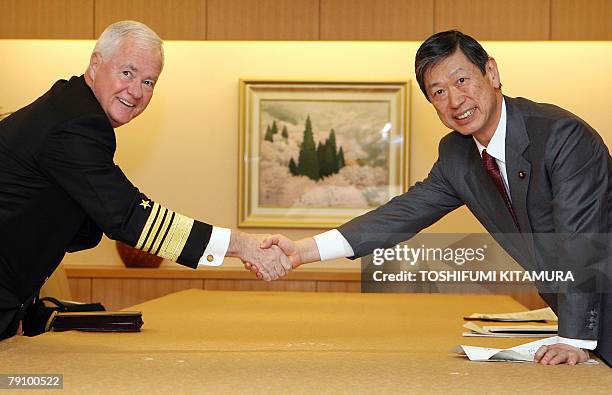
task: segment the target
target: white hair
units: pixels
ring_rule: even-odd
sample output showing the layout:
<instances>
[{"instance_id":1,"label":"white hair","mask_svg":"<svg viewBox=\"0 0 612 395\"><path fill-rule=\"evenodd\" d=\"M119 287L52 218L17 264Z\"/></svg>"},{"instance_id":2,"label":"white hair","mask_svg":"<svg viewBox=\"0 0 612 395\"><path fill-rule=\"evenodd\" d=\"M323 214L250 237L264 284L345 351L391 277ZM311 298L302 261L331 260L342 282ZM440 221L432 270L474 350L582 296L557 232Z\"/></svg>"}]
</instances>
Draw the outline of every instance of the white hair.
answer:
<instances>
[{"instance_id":1,"label":"white hair","mask_svg":"<svg viewBox=\"0 0 612 395\"><path fill-rule=\"evenodd\" d=\"M131 39L138 48L158 50L160 54L161 63L163 68L164 59L163 41L154 31L144 24L140 22L128 20L124 20L109 25L103 32L98 39L94 48L94 52L98 52L104 60L110 59L113 55L121 46L126 39Z\"/></svg>"}]
</instances>

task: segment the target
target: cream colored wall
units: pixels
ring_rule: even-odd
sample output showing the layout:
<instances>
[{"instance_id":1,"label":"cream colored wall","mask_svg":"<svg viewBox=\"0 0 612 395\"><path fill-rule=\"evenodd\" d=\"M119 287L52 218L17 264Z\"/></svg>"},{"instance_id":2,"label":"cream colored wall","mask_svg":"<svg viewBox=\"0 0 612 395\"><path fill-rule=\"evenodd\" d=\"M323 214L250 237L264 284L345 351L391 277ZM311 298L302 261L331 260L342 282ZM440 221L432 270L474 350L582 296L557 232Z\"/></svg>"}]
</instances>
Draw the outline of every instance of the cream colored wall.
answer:
<instances>
[{"instance_id":1,"label":"cream colored wall","mask_svg":"<svg viewBox=\"0 0 612 395\"><path fill-rule=\"evenodd\" d=\"M238 78L362 80L376 79L395 80L411 79L410 124L410 179L412 183L425 177L436 157L438 141L446 132L431 106L423 97L414 79L413 61L419 42L194 42L166 42L166 65L149 108L141 117L117 130L118 147L116 160L131 180L150 196L175 210L216 225L233 228L237 225L238 155ZM612 68L612 42L490 42L483 45L498 62L505 93L511 96L523 96L538 101L555 103L579 115L599 131L608 144L612 144L612 118L609 101L609 90L612 84L609 72ZM94 41L0 40L0 105L5 110L17 109L41 95L57 79L83 73ZM65 264L120 265L112 243L106 239L97 249L66 255ZM459 209L429 229L435 232L481 232L482 228L465 209ZM243 229L250 232L283 232L293 238L307 237L321 230ZM328 267L359 267L357 262L339 260L318 265ZM238 265L239 261L231 259L227 264Z\"/></svg>"}]
</instances>

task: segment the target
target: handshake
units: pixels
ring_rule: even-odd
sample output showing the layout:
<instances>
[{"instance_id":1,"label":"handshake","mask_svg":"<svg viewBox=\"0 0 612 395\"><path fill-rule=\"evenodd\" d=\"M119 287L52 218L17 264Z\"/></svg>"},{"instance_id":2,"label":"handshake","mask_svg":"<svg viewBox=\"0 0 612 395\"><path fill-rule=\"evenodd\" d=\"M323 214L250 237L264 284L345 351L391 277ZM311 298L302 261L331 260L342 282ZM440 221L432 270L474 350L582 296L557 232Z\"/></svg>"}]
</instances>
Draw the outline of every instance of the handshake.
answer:
<instances>
[{"instance_id":1,"label":"handshake","mask_svg":"<svg viewBox=\"0 0 612 395\"><path fill-rule=\"evenodd\" d=\"M229 247L226 256L240 258L247 269L254 273L257 277L267 281L275 280L287 274L294 268L306 263L303 256L305 251L300 251L300 244L308 244L307 242L303 243L293 241L282 235L253 234L249 234L232 230Z\"/></svg>"}]
</instances>

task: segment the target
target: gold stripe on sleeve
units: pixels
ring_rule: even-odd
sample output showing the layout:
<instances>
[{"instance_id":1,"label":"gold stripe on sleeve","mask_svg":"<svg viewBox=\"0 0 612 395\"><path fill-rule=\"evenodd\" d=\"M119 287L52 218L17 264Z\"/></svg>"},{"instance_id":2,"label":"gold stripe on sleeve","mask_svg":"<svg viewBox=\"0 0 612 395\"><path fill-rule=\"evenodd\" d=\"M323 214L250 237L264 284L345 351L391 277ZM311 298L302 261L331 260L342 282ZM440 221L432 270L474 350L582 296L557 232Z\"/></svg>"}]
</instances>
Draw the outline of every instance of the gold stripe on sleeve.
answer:
<instances>
[{"instance_id":1,"label":"gold stripe on sleeve","mask_svg":"<svg viewBox=\"0 0 612 395\"><path fill-rule=\"evenodd\" d=\"M194 220L181 214L175 213L175 217L167 236L161 246L158 256L174 261L179 257L185 245L194 223Z\"/></svg>"},{"instance_id":2,"label":"gold stripe on sleeve","mask_svg":"<svg viewBox=\"0 0 612 395\"><path fill-rule=\"evenodd\" d=\"M164 220L166 212L169 210L164 207L160 206L159 212L156 217L151 227L149 236L146 239L142 248L143 251L148 251L153 244L161 226L162 226L162 221Z\"/></svg>"},{"instance_id":3,"label":"gold stripe on sleeve","mask_svg":"<svg viewBox=\"0 0 612 395\"><path fill-rule=\"evenodd\" d=\"M171 220L173 212L172 210L167 210L167 212L161 225L156 235L155 240L150 250L147 250L152 253L153 253L158 250L164 235L166 232L169 226L169 224Z\"/></svg>"},{"instance_id":4,"label":"gold stripe on sleeve","mask_svg":"<svg viewBox=\"0 0 612 395\"><path fill-rule=\"evenodd\" d=\"M148 218L143 228L138 241L135 247L138 249L142 249L144 243L151 228L153 222L160 207L159 203L154 203Z\"/></svg>"}]
</instances>

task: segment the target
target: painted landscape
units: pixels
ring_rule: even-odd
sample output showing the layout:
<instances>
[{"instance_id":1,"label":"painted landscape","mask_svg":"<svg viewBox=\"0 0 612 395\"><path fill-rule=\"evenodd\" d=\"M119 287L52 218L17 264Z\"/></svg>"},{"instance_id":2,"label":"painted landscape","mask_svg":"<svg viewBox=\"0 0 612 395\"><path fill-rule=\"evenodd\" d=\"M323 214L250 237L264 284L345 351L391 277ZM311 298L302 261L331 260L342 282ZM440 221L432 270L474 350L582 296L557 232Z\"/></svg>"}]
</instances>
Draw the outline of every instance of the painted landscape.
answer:
<instances>
[{"instance_id":1,"label":"painted landscape","mask_svg":"<svg viewBox=\"0 0 612 395\"><path fill-rule=\"evenodd\" d=\"M369 208L381 205L389 199L388 183L389 139L389 106L388 102L328 101L281 101L265 100L260 103L259 205L263 207L338 208Z\"/></svg>"}]
</instances>

